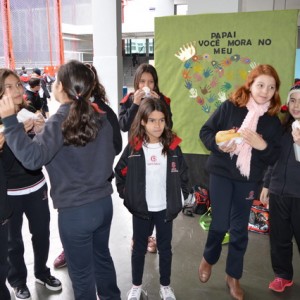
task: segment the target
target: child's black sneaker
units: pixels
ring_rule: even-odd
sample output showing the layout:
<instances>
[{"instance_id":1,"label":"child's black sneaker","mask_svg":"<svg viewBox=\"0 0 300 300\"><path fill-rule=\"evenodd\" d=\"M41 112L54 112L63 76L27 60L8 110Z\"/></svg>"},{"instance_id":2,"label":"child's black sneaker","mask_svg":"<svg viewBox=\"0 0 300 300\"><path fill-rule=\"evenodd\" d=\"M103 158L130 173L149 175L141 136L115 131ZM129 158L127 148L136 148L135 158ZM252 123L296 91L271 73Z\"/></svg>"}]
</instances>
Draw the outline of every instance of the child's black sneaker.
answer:
<instances>
[{"instance_id":1,"label":"child's black sneaker","mask_svg":"<svg viewBox=\"0 0 300 300\"><path fill-rule=\"evenodd\" d=\"M29 300L31 299L31 295L29 290L26 284L22 285L21 285L17 287L14 287L13 289L15 296L16 299Z\"/></svg>"},{"instance_id":2,"label":"child's black sneaker","mask_svg":"<svg viewBox=\"0 0 300 300\"><path fill-rule=\"evenodd\" d=\"M58 279L51 275L50 275L46 277L41 279L36 278L36 282L41 284L45 286L48 289L54 291L58 291L62 289L62 285L60 281Z\"/></svg>"}]
</instances>

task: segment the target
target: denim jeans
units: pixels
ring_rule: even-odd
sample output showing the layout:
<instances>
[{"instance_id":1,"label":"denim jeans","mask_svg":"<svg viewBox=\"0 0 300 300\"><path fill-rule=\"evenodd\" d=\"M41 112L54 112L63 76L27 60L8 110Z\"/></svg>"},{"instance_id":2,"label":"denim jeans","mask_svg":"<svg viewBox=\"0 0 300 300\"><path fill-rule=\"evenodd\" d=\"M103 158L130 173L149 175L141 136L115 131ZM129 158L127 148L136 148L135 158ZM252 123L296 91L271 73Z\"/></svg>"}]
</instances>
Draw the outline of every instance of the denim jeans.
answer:
<instances>
[{"instance_id":1,"label":"denim jeans","mask_svg":"<svg viewBox=\"0 0 300 300\"><path fill-rule=\"evenodd\" d=\"M76 300L96 300L96 287L100 300L120 300L120 291L117 285L115 269L108 245L109 241L111 223L113 211L111 195L109 196L81 206L59 209L58 219L60 236L64 248L66 259L68 263L68 270L71 279Z\"/></svg>"}]
</instances>

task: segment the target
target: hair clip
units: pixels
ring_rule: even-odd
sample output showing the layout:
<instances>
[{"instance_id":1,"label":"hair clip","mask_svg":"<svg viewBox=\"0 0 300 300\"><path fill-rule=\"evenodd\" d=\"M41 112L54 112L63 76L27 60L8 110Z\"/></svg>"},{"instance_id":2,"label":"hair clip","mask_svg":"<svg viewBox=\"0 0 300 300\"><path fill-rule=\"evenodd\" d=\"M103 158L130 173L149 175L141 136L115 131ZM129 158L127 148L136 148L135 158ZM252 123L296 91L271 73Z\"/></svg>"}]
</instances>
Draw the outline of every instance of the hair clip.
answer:
<instances>
[{"instance_id":1,"label":"hair clip","mask_svg":"<svg viewBox=\"0 0 300 300\"><path fill-rule=\"evenodd\" d=\"M81 93L80 93L76 95L75 98L77 100L82 100Z\"/></svg>"},{"instance_id":2,"label":"hair clip","mask_svg":"<svg viewBox=\"0 0 300 300\"><path fill-rule=\"evenodd\" d=\"M288 106L284 104L284 105L281 106L281 112L284 113L288 111Z\"/></svg>"}]
</instances>

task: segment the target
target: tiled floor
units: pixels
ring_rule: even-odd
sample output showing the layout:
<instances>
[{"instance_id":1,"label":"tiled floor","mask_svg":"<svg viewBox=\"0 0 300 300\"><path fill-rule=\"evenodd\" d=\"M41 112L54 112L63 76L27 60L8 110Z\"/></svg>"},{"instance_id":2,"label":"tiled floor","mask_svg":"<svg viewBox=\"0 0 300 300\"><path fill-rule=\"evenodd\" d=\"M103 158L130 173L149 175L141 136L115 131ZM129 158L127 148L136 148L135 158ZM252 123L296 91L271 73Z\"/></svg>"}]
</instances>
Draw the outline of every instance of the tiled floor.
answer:
<instances>
[{"instance_id":1,"label":"tiled floor","mask_svg":"<svg viewBox=\"0 0 300 300\"><path fill-rule=\"evenodd\" d=\"M224 281L225 276L224 269L227 248L225 244L219 263L213 269L212 277L208 283L203 284L198 281L197 271L207 234L198 224L198 215L192 218L180 214L174 223L173 240L173 254L172 283L178 300L200 300L231 299ZM295 270L294 285L286 290L284 294L276 294L268 289L268 284L273 276L270 264L268 236L249 233L249 244L245 259L244 273L241 283L246 293L246 299L261 300L279 299L300 300L300 260L296 246L294 262ZM113 196L114 210L110 242L111 252L114 260L118 278L118 283L122 293L122 299L126 299L126 294L131 285L130 256L131 224L131 216L115 192ZM32 300L74 300L67 269L53 270L53 274L63 282L63 290L59 293L50 293L42 286L35 283L33 272L33 260L30 236L25 221L24 226L24 233L26 245L26 260L28 267L28 285L32 295ZM159 300L158 265L158 254L147 254L143 284L148 293L148 299ZM51 246L48 265L52 267L53 260L61 252L61 246L57 228L57 212L51 208Z\"/></svg>"}]
</instances>

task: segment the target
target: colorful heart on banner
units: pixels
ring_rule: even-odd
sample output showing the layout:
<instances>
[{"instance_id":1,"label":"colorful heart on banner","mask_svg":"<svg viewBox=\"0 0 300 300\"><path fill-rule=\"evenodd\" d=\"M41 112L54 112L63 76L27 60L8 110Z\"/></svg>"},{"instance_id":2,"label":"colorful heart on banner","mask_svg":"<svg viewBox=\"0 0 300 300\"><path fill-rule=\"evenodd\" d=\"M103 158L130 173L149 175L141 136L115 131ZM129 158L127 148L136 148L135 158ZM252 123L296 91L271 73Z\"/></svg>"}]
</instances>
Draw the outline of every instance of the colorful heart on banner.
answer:
<instances>
[{"instance_id":1,"label":"colorful heart on banner","mask_svg":"<svg viewBox=\"0 0 300 300\"><path fill-rule=\"evenodd\" d=\"M194 99L201 107L203 112L208 114L217 108L221 103L227 99L229 94L235 90L240 85L236 85L236 82L242 82L246 80L249 71L256 66L256 63L251 61L251 58L247 57L243 57L237 53L228 55L220 58L219 54L215 56L205 53L196 52L195 42L191 42L182 46L178 52L175 55L183 64L182 76L183 84L187 91L190 99Z\"/></svg>"}]
</instances>

